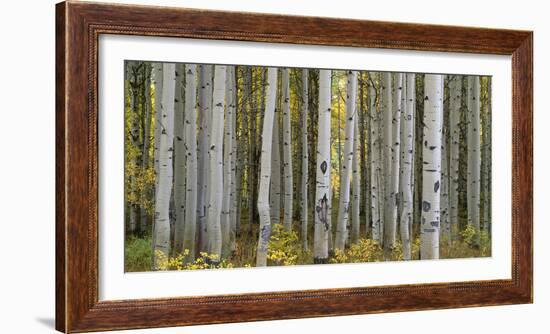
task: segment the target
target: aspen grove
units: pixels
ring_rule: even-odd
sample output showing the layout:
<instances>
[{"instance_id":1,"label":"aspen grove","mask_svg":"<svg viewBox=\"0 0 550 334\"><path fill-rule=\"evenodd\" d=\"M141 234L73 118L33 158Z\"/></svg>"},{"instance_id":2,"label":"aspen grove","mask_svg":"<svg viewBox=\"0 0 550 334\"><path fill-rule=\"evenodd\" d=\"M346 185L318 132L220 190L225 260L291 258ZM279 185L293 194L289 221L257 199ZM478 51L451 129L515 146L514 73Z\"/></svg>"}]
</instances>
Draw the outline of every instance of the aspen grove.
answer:
<instances>
[{"instance_id":1,"label":"aspen grove","mask_svg":"<svg viewBox=\"0 0 550 334\"><path fill-rule=\"evenodd\" d=\"M125 271L184 270L267 266L486 257L491 254L491 77L467 75L380 72L374 71L314 69L125 61Z\"/></svg>"}]
</instances>

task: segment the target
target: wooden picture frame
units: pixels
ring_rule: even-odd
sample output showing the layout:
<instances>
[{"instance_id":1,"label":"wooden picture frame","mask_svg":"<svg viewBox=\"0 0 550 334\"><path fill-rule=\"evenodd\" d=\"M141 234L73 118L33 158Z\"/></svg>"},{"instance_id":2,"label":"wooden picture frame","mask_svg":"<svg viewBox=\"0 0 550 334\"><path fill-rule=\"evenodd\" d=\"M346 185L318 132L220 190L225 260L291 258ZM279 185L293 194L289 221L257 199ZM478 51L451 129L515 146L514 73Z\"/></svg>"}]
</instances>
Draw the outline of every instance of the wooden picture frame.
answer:
<instances>
[{"instance_id":1,"label":"wooden picture frame","mask_svg":"<svg viewBox=\"0 0 550 334\"><path fill-rule=\"evenodd\" d=\"M533 104L533 32L522 31L324 18L213 11L190 9L106 4L66 1L56 6L56 329L65 332L76 332L205 324L418 310L529 303L533 300L532 200L533 158L532 128ZM372 287L366 287L194 297L114 301L98 301L98 140L97 105L98 83L98 37L102 34L179 37L206 39L251 41L373 48L508 55L512 58L512 207L502 209L511 210L512 224L512 279Z\"/></svg>"}]
</instances>

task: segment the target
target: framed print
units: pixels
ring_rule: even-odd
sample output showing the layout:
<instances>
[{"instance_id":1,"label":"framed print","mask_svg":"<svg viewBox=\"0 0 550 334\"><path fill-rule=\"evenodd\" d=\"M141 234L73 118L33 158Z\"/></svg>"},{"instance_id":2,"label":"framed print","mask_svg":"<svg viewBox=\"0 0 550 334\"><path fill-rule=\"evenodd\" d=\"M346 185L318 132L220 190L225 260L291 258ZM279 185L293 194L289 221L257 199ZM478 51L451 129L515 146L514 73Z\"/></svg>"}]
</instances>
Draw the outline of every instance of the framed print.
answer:
<instances>
[{"instance_id":1,"label":"framed print","mask_svg":"<svg viewBox=\"0 0 550 334\"><path fill-rule=\"evenodd\" d=\"M527 303L532 303L532 32L523 31L170 8L65 1L56 6L56 328L63 333L401 311Z\"/></svg>"}]
</instances>

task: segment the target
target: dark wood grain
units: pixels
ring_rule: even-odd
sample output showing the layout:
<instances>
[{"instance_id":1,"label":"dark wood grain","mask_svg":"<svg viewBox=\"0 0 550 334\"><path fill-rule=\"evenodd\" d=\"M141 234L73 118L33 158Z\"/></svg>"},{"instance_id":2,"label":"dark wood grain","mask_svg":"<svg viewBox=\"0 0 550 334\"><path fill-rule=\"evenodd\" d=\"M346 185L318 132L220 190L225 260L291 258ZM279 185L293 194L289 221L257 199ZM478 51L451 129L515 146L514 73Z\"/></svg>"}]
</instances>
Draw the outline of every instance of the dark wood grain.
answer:
<instances>
[{"instance_id":1,"label":"dark wood grain","mask_svg":"<svg viewBox=\"0 0 550 334\"><path fill-rule=\"evenodd\" d=\"M61 331L72 332L155 327L354 314L524 303L532 303L532 152L532 105L533 93L532 32L507 30L275 15L74 2L57 4L56 13L56 294L56 328ZM289 43L394 49L512 55L513 112L512 209L512 279L503 280L318 290L144 300L97 301L97 198L97 56L98 37L102 34L144 35L280 43Z\"/></svg>"}]
</instances>

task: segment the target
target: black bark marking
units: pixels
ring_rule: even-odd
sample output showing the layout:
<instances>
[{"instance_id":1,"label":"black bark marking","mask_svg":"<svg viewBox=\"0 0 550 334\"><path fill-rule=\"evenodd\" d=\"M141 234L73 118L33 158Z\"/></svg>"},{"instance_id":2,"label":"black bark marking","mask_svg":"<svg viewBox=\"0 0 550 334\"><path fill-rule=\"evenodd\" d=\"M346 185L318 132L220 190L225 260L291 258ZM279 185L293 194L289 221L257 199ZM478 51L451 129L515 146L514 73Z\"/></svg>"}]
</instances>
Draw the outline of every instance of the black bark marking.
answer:
<instances>
[{"instance_id":1,"label":"black bark marking","mask_svg":"<svg viewBox=\"0 0 550 334\"><path fill-rule=\"evenodd\" d=\"M438 191L440 187L440 182L441 181L437 180L434 185L434 192L438 192Z\"/></svg>"},{"instance_id":2,"label":"black bark marking","mask_svg":"<svg viewBox=\"0 0 550 334\"><path fill-rule=\"evenodd\" d=\"M323 161L320 166L320 168L323 174L325 174L327 169L327 162L325 161Z\"/></svg>"},{"instance_id":3,"label":"black bark marking","mask_svg":"<svg viewBox=\"0 0 550 334\"><path fill-rule=\"evenodd\" d=\"M428 212L429 211L431 207L431 203L427 201L423 201L422 206L422 208L424 212Z\"/></svg>"},{"instance_id":4,"label":"black bark marking","mask_svg":"<svg viewBox=\"0 0 550 334\"><path fill-rule=\"evenodd\" d=\"M325 231L329 231L328 216L328 200L326 194L325 194L316 207L316 211L318 215L318 217L320 221L324 226L325 227Z\"/></svg>"},{"instance_id":5,"label":"black bark marking","mask_svg":"<svg viewBox=\"0 0 550 334\"><path fill-rule=\"evenodd\" d=\"M430 222L430 225L433 227L439 227L439 221L434 221Z\"/></svg>"}]
</instances>

